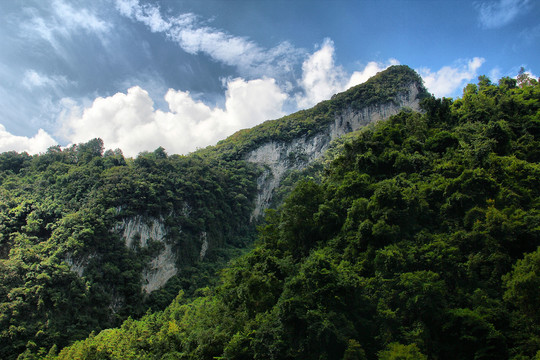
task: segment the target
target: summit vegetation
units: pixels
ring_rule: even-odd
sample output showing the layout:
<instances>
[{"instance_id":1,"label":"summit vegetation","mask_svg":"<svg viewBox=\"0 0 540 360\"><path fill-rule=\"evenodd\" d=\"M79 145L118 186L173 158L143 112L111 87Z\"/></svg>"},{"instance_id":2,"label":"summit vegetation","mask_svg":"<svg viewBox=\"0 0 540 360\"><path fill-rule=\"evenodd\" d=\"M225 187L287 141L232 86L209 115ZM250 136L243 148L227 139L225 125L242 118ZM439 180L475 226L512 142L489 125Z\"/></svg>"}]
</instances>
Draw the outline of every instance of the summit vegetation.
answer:
<instances>
[{"instance_id":1,"label":"summit vegetation","mask_svg":"<svg viewBox=\"0 0 540 360\"><path fill-rule=\"evenodd\" d=\"M0 155L0 258L0 357L13 359L159 359L540 359L540 83L528 77L504 78L495 85L482 75L476 84L468 84L459 100L424 98L421 112L405 110L385 121L370 125L347 138L320 172L296 179L279 207L268 210L255 235L248 225L259 169L233 156L236 150L250 148L264 134L250 138L257 130L241 132L215 147L186 156L169 156L161 149L126 160L119 151L104 153L99 140L33 157L9 152ZM211 263L197 262L198 249L186 252L187 276L146 299L140 291L140 272L154 247L127 249L117 233L109 231L120 218L143 211L156 216L171 215L172 240L183 250L192 248L201 227L222 241L212 259L230 259L235 249L246 249L213 277ZM81 277L66 263L66 256L82 256L88 263ZM319 109L338 108L339 94ZM397 67L390 71L413 77L409 68ZM111 299L123 299L121 305L111 309ZM188 203L192 215L180 216ZM319 122L316 112L308 122ZM294 115L284 121L294 124Z\"/></svg>"}]
</instances>

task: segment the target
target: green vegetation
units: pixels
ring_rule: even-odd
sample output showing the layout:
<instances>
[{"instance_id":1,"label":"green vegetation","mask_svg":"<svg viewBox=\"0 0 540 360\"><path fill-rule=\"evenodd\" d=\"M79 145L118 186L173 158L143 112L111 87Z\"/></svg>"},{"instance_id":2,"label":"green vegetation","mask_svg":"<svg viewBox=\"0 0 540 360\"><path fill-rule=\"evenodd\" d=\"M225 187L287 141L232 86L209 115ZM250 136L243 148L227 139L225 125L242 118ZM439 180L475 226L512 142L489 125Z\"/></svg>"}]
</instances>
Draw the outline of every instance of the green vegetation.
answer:
<instances>
[{"instance_id":1,"label":"green vegetation","mask_svg":"<svg viewBox=\"0 0 540 360\"><path fill-rule=\"evenodd\" d=\"M55 147L42 155L31 157L25 154L5 153L0 156L0 358L13 359L27 348L33 351L57 345L61 348L76 339L86 338L91 331L120 325L128 316L141 316L147 308L164 309L182 288L190 295L198 288L211 282L216 271L248 244L252 242L253 232L249 225L252 198L255 191L256 168L244 162L212 160L198 156L169 156L160 148L152 153L142 153L134 160L124 158L119 150L103 152L102 140L96 139L86 144L77 145L65 150ZM147 296L141 292L142 271L151 258L158 254L163 244L155 241L146 247L127 248L118 232L110 231L118 223L135 215L163 219L168 229L168 240L178 257L179 275L171 279L166 287ZM206 232L210 247L204 262L199 261L201 231ZM80 276L75 273L73 264L79 266Z\"/></svg>"},{"instance_id":2,"label":"green vegetation","mask_svg":"<svg viewBox=\"0 0 540 360\"><path fill-rule=\"evenodd\" d=\"M540 186L540 85L534 80L518 88L514 79L504 78L496 86L481 76L478 85L469 84L460 100L426 98L423 104L425 113L403 112L360 133L326 169L322 181L301 180L279 209L268 211L255 248L232 262L221 274L219 285L202 290L194 300L180 294L165 311L148 314L138 321L128 319L120 328L103 331L60 351L52 348L47 359L424 359L532 359L540 357Z\"/></svg>"},{"instance_id":3,"label":"green vegetation","mask_svg":"<svg viewBox=\"0 0 540 360\"><path fill-rule=\"evenodd\" d=\"M406 110L384 122L369 126L341 141L327 158L301 172L292 171L275 194L277 209L269 210L255 237L250 221L259 170L242 160L247 151L268 140L286 140L319 132L343 109L396 100L396 93L419 78L408 67L393 67L372 80L305 111L240 132L217 145L186 156L168 156L162 148L126 160L120 151L105 151L99 138L64 150L54 147L38 157L10 152L0 155L0 359L335 359L536 359L540 352L540 83L523 75L517 80L504 77L496 86L485 77L465 88L461 100L424 98L422 114ZM162 219L167 227L167 241L178 255L179 274L162 289L146 296L141 291L141 272L164 245L152 240L147 247L127 247L115 228L122 220L141 215L149 219ZM205 231L211 244L207 259L200 261L200 233ZM234 260L213 276L233 256Z\"/></svg>"},{"instance_id":4,"label":"green vegetation","mask_svg":"<svg viewBox=\"0 0 540 360\"><path fill-rule=\"evenodd\" d=\"M191 299L199 287L217 284L216 272L253 243L255 228L250 218L253 208L258 168L242 160L246 151L269 139L287 140L299 135L316 133L326 126L343 107L365 106L379 102L397 101L397 93L404 90L413 81L420 83L418 75L404 65L391 69L369 81L311 109L239 133L217 146L201 150L187 156L167 155L163 148L139 154L136 159L125 159L120 150L104 152L102 140L97 139L65 149L53 146L44 154L33 156L11 152L0 154L0 359L16 359L19 353L40 354L54 346L61 348L95 331L120 325L129 316L139 318L149 309L162 310L183 290L186 299ZM165 224L167 235L166 241L176 255L178 275L170 279L164 287L147 295L141 291L142 275L149 262L165 248L162 242L150 239L147 246L140 246L135 238L134 246L127 248L117 225L136 216L148 222L158 219ZM279 191L275 201L280 201L304 174L292 174ZM210 245L204 260L200 260L201 236L204 232Z\"/></svg>"}]
</instances>

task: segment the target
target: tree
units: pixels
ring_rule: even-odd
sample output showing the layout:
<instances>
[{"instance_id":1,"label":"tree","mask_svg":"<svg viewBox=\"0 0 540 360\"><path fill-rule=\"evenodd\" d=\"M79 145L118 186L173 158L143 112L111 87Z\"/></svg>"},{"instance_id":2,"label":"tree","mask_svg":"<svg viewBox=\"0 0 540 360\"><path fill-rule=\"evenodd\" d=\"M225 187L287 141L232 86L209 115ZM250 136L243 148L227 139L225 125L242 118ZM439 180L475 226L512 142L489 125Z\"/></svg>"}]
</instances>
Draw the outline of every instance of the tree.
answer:
<instances>
[{"instance_id":1,"label":"tree","mask_svg":"<svg viewBox=\"0 0 540 360\"><path fill-rule=\"evenodd\" d=\"M524 258L516 262L512 271L503 277L503 280L506 290L504 294L504 300L516 307L525 315L540 322L540 246L535 252L526 254Z\"/></svg>"},{"instance_id":2,"label":"tree","mask_svg":"<svg viewBox=\"0 0 540 360\"><path fill-rule=\"evenodd\" d=\"M421 353L421 352L417 345L414 343L408 345L404 345L399 343L390 343L384 350L379 352L379 360L427 360L427 356Z\"/></svg>"},{"instance_id":3,"label":"tree","mask_svg":"<svg viewBox=\"0 0 540 360\"><path fill-rule=\"evenodd\" d=\"M526 72L524 67L521 67L517 76L517 85L521 88L525 87L526 86L533 86L538 83L538 81L532 77Z\"/></svg>"}]
</instances>

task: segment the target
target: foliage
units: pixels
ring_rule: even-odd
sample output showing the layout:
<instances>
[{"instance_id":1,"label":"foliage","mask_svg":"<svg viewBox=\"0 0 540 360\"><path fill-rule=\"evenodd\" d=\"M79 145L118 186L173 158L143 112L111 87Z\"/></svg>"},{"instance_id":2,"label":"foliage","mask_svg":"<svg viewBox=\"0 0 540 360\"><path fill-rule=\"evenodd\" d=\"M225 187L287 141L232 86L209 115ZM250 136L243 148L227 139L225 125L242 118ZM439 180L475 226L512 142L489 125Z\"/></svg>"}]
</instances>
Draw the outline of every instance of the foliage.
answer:
<instances>
[{"instance_id":1,"label":"foliage","mask_svg":"<svg viewBox=\"0 0 540 360\"><path fill-rule=\"evenodd\" d=\"M516 85L512 79L501 79L498 86L481 77L478 84L467 85L460 100L426 98L423 114L406 111L361 131L326 169L321 183L306 179L297 184L278 210L269 210L255 247L223 269L218 286L199 291L199 297L190 300L180 295L166 310L144 316L140 321L128 320L120 328L103 331L47 357L51 359L210 359L376 359L532 359L540 353L538 299L540 228L540 157L540 87L538 83Z\"/></svg>"},{"instance_id":2,"label":"foliage","mask_svg":"<svg viewBox=\"0 0 540 360\"><path fill-rule=\"evenodd\" d=\"M103 142L99 138L65 149L53 147L43 154L34 156L9 152L0 155L0 358L13 359L26 350L31 353L42 352L56 344L60 349L75 340L87 337L90 332L119 325L129 316L140 317L147 308L164 309L182 288L191 297L197 288L212 283L216 271L252 241L254 229L249 225L252 198L255 192L256 167L243 161L225 161L207 156L168 156L161 147L151 153L141 153L136 159L125 159L120 150L103 152ZM178 257L179 275L170 280L165 288L148 296L141 292L141 273L160 248L156 241L152 246L127 248L118 231L113 231L122 221L136 215L163 220L167 227L168 239ZM206 232L210 247L203 262L200 258L200 235Z\"/></svg>"}]
</instances>

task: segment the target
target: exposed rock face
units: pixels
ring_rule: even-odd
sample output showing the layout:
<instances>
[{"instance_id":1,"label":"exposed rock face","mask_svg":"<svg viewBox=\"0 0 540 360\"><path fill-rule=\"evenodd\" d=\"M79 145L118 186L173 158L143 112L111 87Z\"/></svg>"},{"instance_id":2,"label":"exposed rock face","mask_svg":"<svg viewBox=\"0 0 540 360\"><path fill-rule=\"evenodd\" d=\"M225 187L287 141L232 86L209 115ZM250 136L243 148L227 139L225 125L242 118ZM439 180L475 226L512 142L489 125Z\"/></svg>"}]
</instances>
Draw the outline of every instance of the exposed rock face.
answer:
<instances>
[{"instance_id":1,"label":"exposed rock face","mask_svg":"<svg viewBox=\"0 0 540 360\"><path fill-rule=\"evenodd\" d=\"M256 205L251 218L257 218L263 211L269 207L274 189L278 187L286 172L295 169L299 170L304 168L316 159L322 156L327 149L331 139L330 134L319 134L308 138L302 137L289 142L280 142L272 141L261 146L249 153L246 160L260 164L264 166L265 170L257 181L258 193L255 201Z\"/></svg>"},{"instance_id":2,"label":"exposed rock face","mask_svg":"<svg viewBox=\"0 0 540 360\"><path fill-rule=\"evenodd\" d=\"M114 230L121 232L123 238L127 247L133 247L138 246L143 247L147 246L150 241L160 241L164 246L160 253L150 261L142 275L142 289L148 293L160 288L172 277L177 274L176 257L172 250L172 245L166 242L167 231L163 219L151 218L140 216L136 216L124 219Z\"/></svg>"},{"instance_id":3,"label":"exposed rock face","mask_svg":"<svg viewBox=\"0 0 540 360\"><path fill-rule=\"evenodd\" d=\"M126 246L129 248L137 245L143 247L147 245L149 240L154 240L163 242L166 235L166 231L163 219L149 218L141 216L136 216L124 219L121 223L116 226L116 230L122 231L122 236L125 241Z\"/></svg>"},{"instance_id":4,"label":"exposed rock face","mask_svg":"<svg viewBox=\"0 0 540 360\"><path fill-rule=\"evenodd\" d=\"M201 238L202 242L199 257L200 260L203 260L205 256L209 246L207 235L206 231L201 233Z\"/></svg>"},{"instance_id":5,"label":"exposed rock face","mask_svg":"<svg viewBox=\"0 0 540 360\"><path fill-rule=\"evenodd\" d=\"M142 274L143 280L142 288L146 293L150 293L155 290L159 289L165 285L170 278L177 274L176 261L176 257L172 250L172 246L169 244L165 244L164 250L157 255L149 264Z\"/></svg>"},{"instance_id":6,"label":"exposed rock face","mask_svg":"<svg viewBox=\"0 0 540 360\"><path fill-rule=\"evenodd\" d=\"M117 225L114 230L120 232L124 240L127 247L144 247L148 245L150 241L158 241L163 244L163 248L147 265L142 274L142 288L146 293L150 293L163 287L167 281L178 273L177 262L177 258L175 253L171 244L166 241L167 229L162 218L151 218L140 216L136 216L127 218ZM209 247L209 242L206 232L201 232L200 236L201 242L201 247L198 259L203 260Z\"/></svg>"},{"instance_id":7,"label":"exposed rock face","mask_svg":"<svg viewBox=\"0 0 540 360\"><path fill-rule=\"evenodd\" d=\"M354 110L350 107L342 111L326 129L314 135L301 137L288 142L278 141L268 142L249 152L244 159L262 165L266 168L257 181L258 187L258 192L253 213L252 219L260 216L270 203L274 189L279 185L286 172L293 169L301 170L323 155L329 147L331 141L345 134L359 129L371 123L386 119L398 113L404 108L409 108L416 111L420 110L419 103L419 90L421 86L416 83L410 83L407 90L397 96L396 101L363 108L359 110Z\"/></svg>"}]
</instances>

